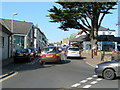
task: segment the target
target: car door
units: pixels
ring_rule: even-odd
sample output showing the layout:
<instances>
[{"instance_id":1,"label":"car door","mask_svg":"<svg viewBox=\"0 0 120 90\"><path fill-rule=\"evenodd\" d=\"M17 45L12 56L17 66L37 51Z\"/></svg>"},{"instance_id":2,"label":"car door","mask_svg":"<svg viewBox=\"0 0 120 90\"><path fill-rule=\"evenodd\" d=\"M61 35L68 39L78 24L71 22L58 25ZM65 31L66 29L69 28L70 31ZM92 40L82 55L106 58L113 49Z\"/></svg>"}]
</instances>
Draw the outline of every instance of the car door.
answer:
<instances>
[{"instance_id":1,"label":"car door","mask_svg":"<svg viewBox=\"0 0 120 90\"><path fill-rule=\"evenodd\" d=\"M118 74L120 77L120 59L118 62Z\"/></svg>"}]
</instances>

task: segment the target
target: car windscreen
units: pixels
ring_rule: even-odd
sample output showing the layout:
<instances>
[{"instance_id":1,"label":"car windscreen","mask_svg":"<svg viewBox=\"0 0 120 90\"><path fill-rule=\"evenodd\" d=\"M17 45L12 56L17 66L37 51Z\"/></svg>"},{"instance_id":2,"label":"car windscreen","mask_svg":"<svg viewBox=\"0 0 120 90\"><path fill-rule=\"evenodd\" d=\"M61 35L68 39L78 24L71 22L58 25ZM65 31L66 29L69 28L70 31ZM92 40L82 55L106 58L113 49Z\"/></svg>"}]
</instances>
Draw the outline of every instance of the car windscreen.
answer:
<instances>
[{"instance_id":1,"label":"car windscreen","mask_svg":"<svg viewBox=\"0 0 120 90\"><path fill-rule=\"evenodd\" d=\"M46 53L55 53L56 52L56 48L45 48L41 50L43 51L41 52Z\"/></svg>"},{"instance_id":2,"label":"car windscreen","mask_svg":"<svg viewBox=\"0 0 120 90\"><path fill-rule=\"evenodd\" d=\"M77 48L70 48L67 50L72 51L79 51L81 49Z\"/></svg>"}]
</instances>

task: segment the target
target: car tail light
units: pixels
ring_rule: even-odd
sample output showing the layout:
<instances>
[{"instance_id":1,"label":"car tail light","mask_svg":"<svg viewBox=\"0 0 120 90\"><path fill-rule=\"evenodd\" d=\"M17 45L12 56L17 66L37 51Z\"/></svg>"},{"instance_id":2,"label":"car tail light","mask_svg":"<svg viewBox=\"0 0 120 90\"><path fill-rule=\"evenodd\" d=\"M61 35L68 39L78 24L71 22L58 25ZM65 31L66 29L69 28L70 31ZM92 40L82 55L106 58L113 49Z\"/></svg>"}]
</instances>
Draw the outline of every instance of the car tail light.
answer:
<instances>
[{"instance_id":1,"label":"car tail light","mask_svg":"<svg viewBox=\"0 0 120 90\"><path fill-rule=\"evenodd\" d=\"M66 51L66 54L68 54L68 51Z\"/></svg>"},{"instance_id":2,"label":"car tail light","mask_svg":"<svg viewBox=\"0 0 120 90\"><path fill-rule=\"evenodd\" d=\"M81 54L81 51L79 51L79 54Z\"/></svg>"},{"instance_id":3,"label":"car tail light","mask_svg":"<svg viewBox=\"0 0 120 90\"><path fill-rule=\"evenodd\" d=\"M55 56L58 57L59 55L59 53L55 53Z\"/></svg>"},{"instance_id":4,"label":"car tail light","mask_svg":"<svg viewBox=\"0 0 120 90\"><path fill-rule=\"evenodd\" d=\"M43 57L43 55L44 54L40 53L40 57Z\"/></svg>"},{"instance_id":5,"label":"car tail light","mask_svg":"<svg viewBox=\"0 0 120 90\"><path fill-rule=\"evenodd\" d=\"M33 53L36 53L36 51L33 51Z\"/></svg>"},{"instance_id":6,"label":"car tail light","mask_svg":"<svg viewBox=\"0 0 120 90\"><path fill-rule=\"evenodd\" d=\"M27 56L29 53L26 53Z\"/></svg>"}]
</instances>

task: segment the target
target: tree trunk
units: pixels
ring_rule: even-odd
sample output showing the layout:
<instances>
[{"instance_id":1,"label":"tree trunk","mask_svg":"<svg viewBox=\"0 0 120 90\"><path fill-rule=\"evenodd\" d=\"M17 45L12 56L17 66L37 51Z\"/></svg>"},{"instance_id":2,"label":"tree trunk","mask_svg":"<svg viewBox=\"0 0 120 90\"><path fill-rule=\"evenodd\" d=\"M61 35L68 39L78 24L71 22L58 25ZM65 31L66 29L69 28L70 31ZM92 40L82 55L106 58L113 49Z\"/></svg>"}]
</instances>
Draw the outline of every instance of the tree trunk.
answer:
<instances>
[{"instance_id":1,"label":"tree trunk","mask_svg":"<svg viewBox=\"0 0 120 90\"><path fill-rule=\"evenodd\" d=\"M95 57L94 56L94 50L96 49L97 51L97 41L96 37L99 36L97 34L97 30L96 29L92 29L91 32L90 39L91 37L91 58ZM96 51L96 53L97 53L97 52Z\"/></svg>"}]
</instances>

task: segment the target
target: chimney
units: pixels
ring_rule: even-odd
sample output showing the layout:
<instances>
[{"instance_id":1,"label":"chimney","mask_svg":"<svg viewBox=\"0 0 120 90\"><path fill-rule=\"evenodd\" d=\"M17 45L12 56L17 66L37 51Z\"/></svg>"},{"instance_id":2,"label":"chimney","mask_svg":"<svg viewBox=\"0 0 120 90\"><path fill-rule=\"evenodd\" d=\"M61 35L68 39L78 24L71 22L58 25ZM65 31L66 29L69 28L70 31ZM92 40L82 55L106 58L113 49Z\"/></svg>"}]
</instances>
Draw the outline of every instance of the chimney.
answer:
<instances>
[{"instance_id":1,"label":"chimney","mask_svg":"<svg viewBox=\"0 0 120 90\"><path fill-rule=\"evenodd\" d=\"M38 28L38 24L36 24L37 29Z\"/></svg>"}]
</instances>

